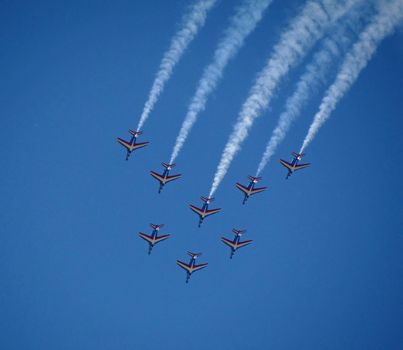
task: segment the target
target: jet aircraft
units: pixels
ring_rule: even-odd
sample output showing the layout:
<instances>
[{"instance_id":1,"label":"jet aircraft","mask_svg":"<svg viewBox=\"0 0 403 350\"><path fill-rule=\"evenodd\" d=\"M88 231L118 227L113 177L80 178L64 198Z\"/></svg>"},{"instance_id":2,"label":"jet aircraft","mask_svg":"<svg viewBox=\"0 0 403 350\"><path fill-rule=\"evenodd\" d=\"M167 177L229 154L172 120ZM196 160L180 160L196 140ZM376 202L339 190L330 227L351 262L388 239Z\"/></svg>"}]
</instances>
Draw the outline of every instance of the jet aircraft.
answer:
<instances>
[{"instance_id":1,"label":"jet aircraft","mask_svg":"<svg viewBox=\"0 0 403 350\"><path fill-rule=\"evenodd\" d=\"M130 156L133 151L146 146L150 143L148 142L138 143L136 142L138 137L142 134L142 131L138 131L136 132L132 130L129 130L129 132L132 136L130 141L127 141L121 138L117 138L117 140L121 145L125 147L127 151L126 160L128 160Z\"/></svg>"},{"instance_id":2,"label":"jet aircraft","mask_svg":"<svg viewBox=\"0 0 403 350\"><path fill-rule=\"evenodd\" d=\"M261 192L267 189L267 187L255 188L255 184L262 179L261 177L257 177L247 176L250 180L250 184L246 187L239 183L236 183L236 187L241 190L244 194L244 199L242 204L245 204L248 198L253 195Z\"/></svg>"},{"instance_id":3,"label":"jet aircraft","mask_svg":"<svg viewBox=\"0 0 403 350\"><path fill-rule=\"evenodd\" d=\"M186 271L187 274L186 281L187 284L193 272L200 270L206 267L207 267L208 263L205 263L197 265L195 264L196 260L201 254L202 253L195 253L188 251L187 253L191 258L188 264L185 263L179 260L176 261L178 265Z\"/></svg>"},{"instance_id":4,"label":"jet aircraft","mask_svg":"<svg viewBox=\"0 0 403 350\"><path fill-rule=\"evenodd\" d=\"M232 230L235 235L234 239L232 241L224 237L221 238L222 242L227 245L231 248L231 253L230 258L231 260L233 256L237 249L241 248L248 245L253 242L251 241L253 240L247 240L240 242L240 237L247 231L245 230L240 230L234 229Z\"/></svg>"},{"instance_id":5,"label":"jet aircraft","mask_svg":"<svg viewBox=\"0 0 403 350\"><path fill-rule=\"evenodd\" d=\"M213 209L209 210L208 207L210 203L215 199L213 198L207 198L202 196L200 197L204 203L201 209L193 205L190 205L191 210L195 212L195 213L199 215L199 222L198 227L200 227L206 217L219 212L222 208Z\"/></svg>"},{"instance_id":6,"label":"jet aircraft","mask_svg":"<svg viewBox=\"0 0 403 350\"><path fill-rule=\"evenodd\" d=\"M302 164L298 164L304 155L304 154L301 153L301 154L294 152L292 152L293 158L292 162L290 163L282 159L280 159L280 163L288 169L288 173L287 174L286 179L288 179L288 177L292 175L292 173L298 170L308 167L310 164L311 163Z\"/></svg>"},{"instance_id":7,"label":"jet aircraft","mask_svg":"<svg viewBox=\"0 0 403 350\"><path fill-rule=\"evenodd\" d=\"M181 174L173 175L169 176L169 173L172 168L176 166L173 164L162 163L163 167L165 168L163 173L162 175L157 173L153 171L150 172L153 177L159 181L160 185L158 193L161 193L162 190L165 185L166 184L181 177Z\"/></svg>"},{"instance_id":8,"label":"jet aircraft","mask_svg":"<svg viewBox=\"0 0 403 350\"><path fill-rule=\"evenodd\" d=\"M140 237L148 242L149 246L148 254L150 255L153 248L156 244L160 242L169 238L171 234L167 234L159 236L158 235L159 230L165 225L163 224L158 225L154 224L150 224L150 225L153 229L153 230L150 236L141 232L138 233Z\"/></svg>"}]
</instances>

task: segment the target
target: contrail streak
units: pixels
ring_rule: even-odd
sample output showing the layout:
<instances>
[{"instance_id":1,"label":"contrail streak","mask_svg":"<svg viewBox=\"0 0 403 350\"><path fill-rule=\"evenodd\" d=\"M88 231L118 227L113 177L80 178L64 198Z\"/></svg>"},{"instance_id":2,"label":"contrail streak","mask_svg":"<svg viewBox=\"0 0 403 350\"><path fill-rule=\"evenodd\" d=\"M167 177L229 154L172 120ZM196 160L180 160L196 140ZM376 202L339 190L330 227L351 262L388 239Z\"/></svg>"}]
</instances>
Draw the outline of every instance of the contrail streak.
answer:
<instances>
[{"instance_id":1,"label":"contrail streak","mask_svg":"<svg viewBox=\"0 0 403 350\"><path fill-rule=\"evenodd\" d=\"M274 46L274 51L263 70L259 73L254 84L251 89L248 97L244 103L238 116L238 119L223 151L212 185L210 192L210 197L214 194L225 175L233 159L241 147L242 142L245 140L254 121L268 106L275 91L282 78L287 74L289 70L299 62L323 35L328 26L346 13L358 0L345 0L341 6L339 1L333 0L311 1L307 2L299 15L293 20L285 31L281 34L279 42Z\"/></svg>"},{"instance_id":2,"label":"contrail streak","mask_svg":"<svg viewBox=\"0 0 403 350\"><path fill-rule=\"evenodd\" d=\"M243 45L246 38L255 28L263 16L265 10L273 0L244 0L243 4L237 8L235 15L231 18L229 27L225 30L223 39L219 42L214 54L212 62L205 68L194 95L193 96L179 133L176 140L171 156L170 163L174 162L182 148L192 128L198 117L199 113L205 109L208 97L216 87L223 74L223 72L228 63L236 54Z\"/></svg>"},{"instance_id":3,"label":"contrail streak","mask_svg":"<svg viewBox=\"0 0 403 350\"><path fill-rule=\"evenodd\" d=\"M371 21L371 22L359 36L358 40L347 54L332 85L327 90L323 98L318 111L315 116L301 147L301 152L303 152L317 134L320 128L330 116L332 112L336 108L337 104L356 80L361 72L366 66L372 57L381 41L387 36L391 34L399 23L403 20L403 0L396 0L394 1L385 1L381 2L379 12Z\"/></svg>"},{"instance_id":4,"label":"contrail streak","mask_svg":"<svg viewBox=\"0 0 403 350\"><path fill-rule=\"evenodd\" d=\"M300 114L301 110L304 106L313 92L317 89L319 85L324 83L326 79L325 76L332 62L343 52L344 52L351 41L346 33L354 25L350 22L355 22L362 9L361 6L351 13L346 23L344 24L328 37L324 40L319 51L314 56L311 63L307 65L305 71L298 81L295 91L286 101L285 109L280 116L277 124L268 142L257 169L256 176L258 177L266 166L275 152L278 146L284 139L293 122Z\"/></svg>"},{"instance_id":5,"label":"contrail streak","mask_svg":"<svg viewBox=\"0 0 403 350\"><path fill-rule=\"evenodd\" d=\"M182 56L184 52L190 43L204 24L208 13L218 0L198 0L189 8L188 12L184 16L180 28L171 40L170 47L164 54L147 100L145 104L137 128L137 132L141 129L148 118L164 88L165 84L172 74L174 68Z\"/></svg>"}]
</instances>

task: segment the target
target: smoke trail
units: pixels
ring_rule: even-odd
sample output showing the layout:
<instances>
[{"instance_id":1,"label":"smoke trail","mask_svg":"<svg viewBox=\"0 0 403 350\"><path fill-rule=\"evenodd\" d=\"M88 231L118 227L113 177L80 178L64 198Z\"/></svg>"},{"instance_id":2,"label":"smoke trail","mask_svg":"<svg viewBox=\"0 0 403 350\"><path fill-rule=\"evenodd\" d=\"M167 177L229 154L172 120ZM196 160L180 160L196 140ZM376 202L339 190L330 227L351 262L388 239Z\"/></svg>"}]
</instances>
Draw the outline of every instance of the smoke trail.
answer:
<instances>
[{"instance_id":1,"label":"smoke trail","mask_svg":"<svg viewBox=\"0 0 403 350\"><path fill-rule=\"evenodd\" d=\"M230 59L234 57L235 55L243 45L246 38L255 28L261 19L266 8L268 7L272 0L245 0L243 5L238 8L235 14L230 21L230 25L226 30L223 38L219 43L214 55L213 60L205 69L199 82L195 93L188 108L188 110L178 135L171 156L170 163L174 162L183 146L187 138L192 127L196 121L199 113L205 109L206 103L209 95L216 87L223 74L223 72Z\"/></svg>"},{"instance_id":2,"label":"smoke trail","mask_svg":"<svg viewBox=\"0 0 403 350\"><path fill-rule=\"evenodd\" d=\"M353 25L361 11L361 6L350 14L346 23L339 28L329 37L325 39L319 51L314 56L311 63L307 66L304 73L300 78L296 86L294 93L287 99L284 112L280 116L277 124L268 142L257 169L256 176L259 176L268 163L275 152L278 146L283 140L290 127L295 118L299 116L301 110L307 101L309 97L317 88L320 84L324 83L326 73L332 61L340 55L347 47L351 41L346 33Z\"/></svg>"},{"instance_id":3,"label":"smoke trail","mask_svg":"<svg viewBox=\"0 0 403 350\"><path fill-rule=\"evenodd\" d=\"M137 127L137 132L141 129L148 117L164 88L165 84L170 77L176 64L177 64L185 50L204 24L209 11L215 4L218 0L198 0L192 5L184 16L179 31L174 36L171 41L169 49L165 52L148 97Z\"/></svg>"},{"instance_id":4,"label":"smoke trail","mask_svg":"<svg viewBox=\"0 0 403 350\"><path fill-rule=\"evenodd\" d=\"M248 135L248 133L255 119L267 108L276 89L282 78L288 73L289 69L296 65L306 54L309 50L323 35L328 26L342 16L355 4L356 0L345 0L341 6L340 1L332 0L322 0L321 2L315 1L308 1L299 15L294 19L286 30L281 34L280 39L274 48L274 51L263 70L259 73L246 101L244 102L233 130L229 138L222 154L221 159L216 171L210 192L210 197L214 194L226 173L234 157L240 149L242 143Z\"/></svg>"},{"instance_id":5,"label":"smoke trail","mask_svg":"<svg viewBox=\"0 0 403 350\"><path fill-rule=\"evenodd\" d=\"M334 82L328 89L323 99L305 138L301 150L302 153L314 138L321 127L330 116L337 104L349 89L358 77L360 73L366 66L375 52L379 44L385 37L392 33L395 28L403 19L403 0L383 2L378 13L371 22L360 35L358 40L346 56L340 68L337 76Z\"/></svg>"}]
</instances>

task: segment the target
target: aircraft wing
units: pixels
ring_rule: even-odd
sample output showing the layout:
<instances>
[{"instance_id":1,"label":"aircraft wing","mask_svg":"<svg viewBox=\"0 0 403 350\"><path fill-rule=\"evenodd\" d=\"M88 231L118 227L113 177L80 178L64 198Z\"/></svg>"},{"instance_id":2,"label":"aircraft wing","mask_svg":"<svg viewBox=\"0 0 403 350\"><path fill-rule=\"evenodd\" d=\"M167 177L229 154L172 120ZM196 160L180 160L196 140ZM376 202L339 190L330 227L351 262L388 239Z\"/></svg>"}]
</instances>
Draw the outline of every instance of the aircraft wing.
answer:
<instances>
[{"instance_id":1,"label":"aircraft wing","mask_svg":"<svg viewBox=\"0 0 403 350\"><path fill-rule=\"evenodd\" d=\"M236 244L232 241L224 237L221 238L221 239L223 243L227 245L233 249L234 250L238 249L237 248Z\"/></svg>"},{"instance_id":2,"label":"aircraft wing","mask_svg":"<svg viewBox=\"0 0 403 350\"><path fill-rule=\"evenodd\" d=\"M191 274L193 271L192 272L192 267L189 265L179 260L176 261L179 266L184 269L189 273Z\"/></svg>"},{"instance_id":3,"label":"aircraft wing","mask_svg":"<svg viewBox=\"0 0 403 350\"><path fill-rule=\"evenodd\" d=\"M293 171L294 171L294 166L290 163L284 160L280 159L280 163L288 169L288 170Z\"/></svg>"},{"instance_id":4,"label":"aircraft wing","mask_svg":"<svg viewBox=\"0 0 403 350\"><path fill-rule=\"evenodd\" d=\"M307 167L311 164L309 163L305 163L307 164L299 164L294 166L294 171L302 169Z\"/></svg>"},{"instance_id":5,"label":"aircraft wing","mask_svg":"<svg viewBox=\"0 0 403 350\"><path fill-rule=\"evenodd\" d=\"M220 208L216 208L218 209L207 210L204 215L206 217L214 214L219 212L222 209Z\"/></svg>"},{"instance_id":6,"label":"aircraft wing","mask_svg":"<svg viewBox=\"0 0 403 350\"><path fill-rule=\"evenodd\" d=\"M153 244L153 238L150 236L141 232L139 232L139 236L143 239L147 241L148 243Z\"/></svg>"},{"instance_id":7,"label":"aircraft wing","mask_svg":"<svg viewBox=\"0 0 403 350\"><path fill-rule=\"evenodd\" d=\"M130 150L132 149L132 147L131 143L127 141L120 138L117 138L117 141L123 146L127 149Z\"/></svg>"},{"instance_id":8,"label":"aircraft wing","mask_svg":"<svg viewBox=\"0 0 403 350\"><path fill-rule=\"evenodd\" d=\"M132 148L132 150L135 150L146 146L150 143L148 142L145 142L141 143L135 143Z\"/></svg>"},{"instance_id":9,"label":"aircraft wing","mask_svg":"<svg viewBox=\"0 0 403 350\"><path fill-rule=\"evenodd\" d=\"M165 234L167 235L162 235L155 238L155 244L160 242L164 240L169 238L170 236L170 234Z\"/></svg>"},{"instance_id":10,"label":"aircraft wing","mask_svg":"<svg viewBox=\"0 0 403 350\"><path fill-rule=\"evenodd\" d=\"M156 179L161 182L165 182L163 181L165 180L163 176L153 171L150 171L151 175L152 176Z\"/></svg>"},{"instance_id":11,"label":"aircraft wing","mask_svg":"<svg viewBox=\"0 0 403 350\"><path fill-rule=\"evenodd\" d=\"M249 196L249 192L248 188L239 183L236 183L236 187L241 190L241 191L245 193L245 195Z\"/></svg>"},{"instance_id":12,"label":"aircraft wing","mask_svg":"<svg viewBox=\"0 0 403 350\"><path fill-rule=\"evenodd\" d=\"M208 266L208 263L202 263L204 264L194 265L192 268L192 272L194 272L202 269Z\"/></svg>"},{"instance_id":13,"label":"aircraft wing","mask_svg":"<svg viewBox=\"0 0 403 350\"><path fill-rule=\"evenodd\" d=\"M196 207L192 205L190 205L191 210L198 214L199 216L204 217L204 213L201 209Z\"/></svg>"},{"instance_id":14,"label":"aircraft wing","mask_svg":"<svg viewBox=\"0 0 403 350\"><path fill-rule=\"evenodd\" d=\"M250 196L251 195L252 195L262 192L268 188L266 187L263 187L259 188L251 189L250 193L251 192Z\"/></svg>"},{"instance_id":15,"label":"aircraft wing","mask_svg":"<svg viewBox=\"0 0 403 350\"><path fill-rule=\"evenodd\" d=\"M167 183L171 181L175 180L181 177L181 174L176 174L178 175L167 176L166 180L164 181Z\"/></svg>"},{"instance_id":16,"label":"aircraft wing","mask_svg":"<svg viewBox=\"0 0 403 350\"><path fill-rule=\"evenodd\" d=\"M252 244L252 240L245 240L247 241L239 242L238 241L237 248L241 248L246 246L250 244L251 242Z\"/></svg>"}]
</instances>

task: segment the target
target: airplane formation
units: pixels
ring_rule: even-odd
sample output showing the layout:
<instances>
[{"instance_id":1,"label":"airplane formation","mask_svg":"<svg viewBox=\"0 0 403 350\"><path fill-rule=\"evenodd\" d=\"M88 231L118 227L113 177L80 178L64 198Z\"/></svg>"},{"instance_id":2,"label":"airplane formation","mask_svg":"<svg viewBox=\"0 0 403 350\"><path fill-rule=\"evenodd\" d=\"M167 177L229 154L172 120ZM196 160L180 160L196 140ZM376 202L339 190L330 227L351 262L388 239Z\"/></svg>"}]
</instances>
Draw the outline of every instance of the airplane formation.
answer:
<instances>
[{"instance_id":1,"label":"airplane formation","mask_svg":"<svg viewBox=\"0 0 403 350\"><path fill-rule=\"evenodd\" d=\"M148 243L148 254L150 255L155 245L170 238L170 234L159 235L160 230L165 224L150 224L152 231L150 235L140 232L138 236ZM208 197L200 196L203 203L201 208L191 204L188 205L192 211L199 216L198 227L201 227L204 219L212 215L220 212L221 208L210 209L209 206L214 199L213 197ZM237 250L252 243L252 240L247 240L241 241L241 237L247 230L234 228L232 231L235 235L232 240L225 237L221 237L221 241L230 248L230 258L231 260ZM206 263L196 264L196 260L200 257L202 253L194 253L188 250L187 254L191 257L188 263L178 260L177 265L186 271L186 283L188 283L193 273L203 269L209 265ZM150 171L151 176L159 182L159 187L158 192L160 194L165 185L180 178L182 174L170 175L170 171L175 167L175 164L161 163L164 168L162 175L154 171ZM265 191L268 187L254 187L263 178L259 177L248 176L250 183L246 186L236 182L235 186L245 195L241 204L245 204L250 197L258 193ZM137 138L143 133L140 131L135 132L129 129L129 132L132 136L130 142L121 138L117 138L118 143L125 147L127 152L126 156L126 160L128 160L132 152L146 146L150 143L148 142L137 143ZM305 154L292 152L293 158L290 163L280 158L280 164L287 168L286 180L296 171L310 166L310 163L301 164L299 163Z\"/></svg>"}]
</instances>

